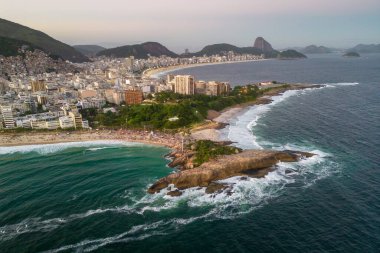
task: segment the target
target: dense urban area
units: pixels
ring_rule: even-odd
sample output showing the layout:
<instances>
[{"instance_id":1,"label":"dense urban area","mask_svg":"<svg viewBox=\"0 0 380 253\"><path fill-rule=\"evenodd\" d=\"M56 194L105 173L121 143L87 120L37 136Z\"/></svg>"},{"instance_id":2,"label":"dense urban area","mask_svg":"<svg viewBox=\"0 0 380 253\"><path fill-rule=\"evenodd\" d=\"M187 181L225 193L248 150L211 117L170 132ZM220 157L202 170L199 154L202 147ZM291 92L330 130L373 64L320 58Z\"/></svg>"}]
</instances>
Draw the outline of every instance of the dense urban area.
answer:
<instances>
[{"instance_id":1,"label":"dense urban area","mask_svg":"<svg viewBox=\"0 0 380 253\"><path fill-rule=\"evenodd\" d=\"M240 87L233 90L227 82L197 80L191 75L168 75L164 78L157 78L149 76L149 71L163 69L176 66L180 67L188 65L256 60L263 59L264 55L236 54L230 51L223 55L219 55L185 58L175 58L163 56L145 59L104 57L93 58L91 62L75 63L52 57L39 50L30 50L26 47L21 47L18 56L0 57L0 128L4 130L9 129L21 130L26 129L87 129L103 127L126 127L141 128L150 127L156 129L172 129L185 126L201 120L207 116L207 109L220 109L237 102L245 102L241 97L236 101L231 101L231 97L227 96L233 92L240 92Z\"/></svg>"}]
</instances>

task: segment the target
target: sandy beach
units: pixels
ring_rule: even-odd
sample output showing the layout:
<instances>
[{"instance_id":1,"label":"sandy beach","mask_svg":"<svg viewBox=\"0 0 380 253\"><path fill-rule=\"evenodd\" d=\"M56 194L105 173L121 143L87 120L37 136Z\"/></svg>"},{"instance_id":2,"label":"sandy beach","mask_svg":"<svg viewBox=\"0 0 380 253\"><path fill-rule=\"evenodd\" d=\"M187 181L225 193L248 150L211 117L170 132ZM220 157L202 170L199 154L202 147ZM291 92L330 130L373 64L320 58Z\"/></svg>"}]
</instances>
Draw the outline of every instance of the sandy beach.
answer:
<instances>
[{"instance_id":1,"label":"sandy beach","mask_svg":"<svg viewBox=\"0 0 380 253\"><path fill-rule=\"evenodd\" d=\"M151 145L156 145L168 147L172 149L181 149L182 143L182 138L180 134L166 133L158 131L151 132L140 130L121 129L117 130L107 130L75 131L70 132L56 131L36 132L4 133L0 133L0 146L12 146L59 143L104 140L111 140L132 142L143 143ZM229 141L222 138L219 130L228 126L231 119L243 113L252 106L257 105L267 104L272 101L271 97L281 94L288 90L293 90L309 88L316 88L321 86L313 85L315 86L298 84L285 88L274 89L268 92L263 96L258 98L254 101L236 105L227 108L219 112L213 111L205 122L191 129L190 139L198 140Z\"/></svg>"},{"instance_id":2,"label":"sandy beach","mask_svg":"<svg viewBox=\"0 0 380 253\"><path fill-rule=\"evenodd\" d=\"M83 131L67 132L39 132L17 133L0 133L0 146L14 146L42 144L47 144L71 142L93 141L98 140L112 140L141 143L168 147L172 149L179 149L181 146L181 136L177 134L169 134L155 131L153 134L147 131L129 130L122 129L118 130Z\"/></svg>"},{"instance_id":3,"label":"sandy beach","mask_svg":"<svg viewBox=\"0 0 380 253\"><path fill-rule=\"evenodd\" d=\"M160 75L176 70L191 68L202 66L213 65L226 64L230 64L246 62L251 62L269 60L267 59L258 59L256 60L249 60L239 61L221 62L205 63L187 64L171 66L159 68L148 69L144 71L142 76L147 79L152 78L158 78Z\"/></svg>"},{"instance_id":4,"label":"sandy beach","mask_svg":"<svg viewBox=\"0 0 380 253\"><path fill-rule=\"evenodd\" d=\"M265 95L258 98L254 101L249 102L232 106L226 108L220 112L214 113L213 117L209 117L209 121L201 126L202 127L194 128L191 132L191 137L196 140L211 140L217 142L230 141L221 136L220 129L227 127L231 119L236 117L240 115L246 111L252 106L268 104L272 102L272 97L277 96L283 93L288 90L298 90L310 88L317 88L321 85L292 84L290 87L286 88L273 89L265 93Z\"/></svg>"}]
</instances>

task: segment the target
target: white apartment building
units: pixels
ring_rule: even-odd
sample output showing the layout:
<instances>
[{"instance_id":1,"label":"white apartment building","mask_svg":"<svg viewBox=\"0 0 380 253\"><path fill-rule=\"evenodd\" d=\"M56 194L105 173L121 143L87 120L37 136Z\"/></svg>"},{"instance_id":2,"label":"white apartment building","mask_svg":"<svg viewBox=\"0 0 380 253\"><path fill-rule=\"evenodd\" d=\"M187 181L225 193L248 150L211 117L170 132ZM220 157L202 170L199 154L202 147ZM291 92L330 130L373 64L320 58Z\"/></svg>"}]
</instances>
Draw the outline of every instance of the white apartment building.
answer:
<instances>
[{"instance_id":1,"label":"white apartment building","mask_svg":"<svg viewBox=\"0 0 380 253\"><path fill-rule=\"evenodd\" d=\"M4 105L0 106L2 117L4 124L5 128L10 129L15 127L15 122L13 117L12 108L11 106L7 106Z\"/></svg>"},{"instance_id":2,"label":"white apartment building","mask_svg":"<svg viewBox=\"0 0 380 253\"><path fill-rule=\"evenodd\" d=\"M73 128L75 127L74 122L74 121L71 117L67 116L64 116L59 118L59 122L60 126L62 129Z\"/></svg>"},{"instance_id":3,"label":"white apartment building","mask_svg":"<svg viewBox=\"0 0 380 253\"><path fill-rule=\"evenodd\" d=\"M194 77L189 75L176 75L174 79L175 84L174 85L174 92L177 93L187 95L192 95L196 92L195 91Z\"/></svg>"}]
</instances>

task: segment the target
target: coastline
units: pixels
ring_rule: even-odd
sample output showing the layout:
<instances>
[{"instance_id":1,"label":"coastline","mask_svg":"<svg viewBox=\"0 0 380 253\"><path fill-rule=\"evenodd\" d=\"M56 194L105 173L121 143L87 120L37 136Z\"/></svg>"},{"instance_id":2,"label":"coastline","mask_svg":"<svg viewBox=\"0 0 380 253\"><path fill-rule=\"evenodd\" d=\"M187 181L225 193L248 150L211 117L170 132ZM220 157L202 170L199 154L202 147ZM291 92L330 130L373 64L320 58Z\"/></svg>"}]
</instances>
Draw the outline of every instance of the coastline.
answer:
<instances>
[{"instance_id":1,"label":"coastline","mask_svg":"<svg viewBox=\"0 0 380 253\"><path fill-rule=\"evenodd\" d=\"M292 90L297 90L319 88L323 86L321 85L295 84L291 84L291 86L287 88L276 88L267 92L262 96L258 97L255 101L252 101L244 103L231 106L226 108L219 112L213 114L206 123L197 128L192 129L191 133L191 137L196 140L210 140L216 142L227 142L231 140L222 138L220 130L225 129L229 124L232 119L242 114L248 110L253 106L265 105L273 102L272 97L280 95L287 91Z\"/></svg>"},{"instance_id":2,"label":"coastline","mask_svg":"<svg viewBox=\"0 0 380 253\"><path fill-rule=\"evenodd\" d=\"M268 60L270 59L257 59L255 60L246 60L238 61L220 62L202 63L190 64L186 64L171 66L158 68L156 69L148 69L143 72L142 77L146 79L151 79L149 78L155 79L159 78L159 76L164 74L170 72L183 69L193 68L197 67L213 65L228 64L251 62Z\"/></svg>"},{"instance_id":3,"label":"coastline","mask_svg":"<svg viewBox=\"0 0 380 253\"><path fill-rule=\"evenodd\" d=\"M181 140L180 136L155 131L153 135L146 131L130 130L103 130L97 131L93 130L93 131L58 132L31 132L26 135L25 133L4 133L0 134L0 147L24 146L29 145L39 145L65 143L81 142L98 141L121 141L137 143L156 146L166 147L172 149L179 149L181 145Z\"/></svg>"},{"instance_id":4,"label":"coastline","mask_svg":"<svg viewBox=\"0 0 380 253\"><path fill-rule=\"evenodd\" d=\"M64 132L35 132L3 133L0 134L0 147L5 147L29 145L38 145L75 142L94 141L120 141L131 142L164 147L174 150L180 150L182 145L182 138L180 134L173 134L156 131L152 134L148 131L123 129L117 130L100 130ZM243 113L253 106L258 105L270 104L272 101L271 97L279 95L289 90L297 90L322 87L319 85L293 84L289 87L283 87L275 88L267 92L253 101L228 107L219 112L214 111L210 117L204 122L198 126L192 128L190 138L194 140L210 140L216 142L224 142L229 140L221 138L220 130L228 126L231 119Z\"/></svg>"}]
</instances>

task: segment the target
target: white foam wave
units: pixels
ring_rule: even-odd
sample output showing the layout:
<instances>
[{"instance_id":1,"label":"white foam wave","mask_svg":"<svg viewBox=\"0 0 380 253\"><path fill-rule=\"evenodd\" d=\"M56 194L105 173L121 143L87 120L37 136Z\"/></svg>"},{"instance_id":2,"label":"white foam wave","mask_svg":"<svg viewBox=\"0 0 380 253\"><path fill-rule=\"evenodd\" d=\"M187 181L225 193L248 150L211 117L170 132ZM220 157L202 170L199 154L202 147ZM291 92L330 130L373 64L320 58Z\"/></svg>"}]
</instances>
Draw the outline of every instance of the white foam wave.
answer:
<instances>
[{"instance_id":1,"label":"white foam wave","mask_svg":"<svg viewBox=\"0 0 380 253\"><path fill-rule=\"evenodd\" d=\"M271 97L272 101L270 104L260 105L255 105L250 108L244 113L230 120L228 127L220 131L222 136L226 135L229 140L235 143L239 147L245 149L260 149L264 148L257 142L257 137L252 134L252 129L257 123L260 118L266 113L271 110L273 106L287 99L288 98L301 93L302 92L306 92L314 89L306 89L304 90L291 90L287 91L280 95Z\"/></svg>"},{"instance_id":2,"label":"white foam wave","mask_svg":"<svg viewBox=\"0 0 380 253\"><path fill-rule=\"evenodd\" d=\"M74 142L60 143L52 144L30 145L19 146L5 147L0 147L0 155L10 154L17 153L23 153L36 152L43 155L48 154L54 153L62 151L66 149L78 147L92 147L103 146L97 149L103 148L107 148L105 146L140 146L145 144L130 142L113 140L100 140L98 141L94 141ZM93 148L92 151L96 150L96 148Z\"/></svg>"},{"instance_id":3,"label":"white foam wave","mask_svg":"<svg viewBox=\"0 0 380 253\"><path fill-rule=\"evenodd\" d=\"M335 88L341 86L355 86L359 84L358 82L342 82L340 83L328 83L324 84L326 88Z\"/></svg>"},{"instance_id":4,"label":"white foam wave","mask_svg":"<svg viewBox=\"0 0 380 253\"><path fill-rule=\"evenodd\" d=\"M158 233L153 231L160 226L168 224L162 221L159 221L154 223L134 226L127 231L117 235L105 238L96 239L92 240L85 240L75 244L72 244L60 247L61 248L45 251L43 253L53 253L70 250L71 249L75 249L80 248L84 252L89 252L97 249L103 246L114 243L122 242L126 242L136 240L140 240L144 239L153 235L157 235ZM153 233L146 233L138 236L132 237L130 236L137 233L142 232L151 231L152 229ZM163 234L162 232L158 234Z\"/></svg>"},{"instance_id":5,"label":"white foam wave","mask_svg":"<svg viewBox=\"0 0 380 253\"><path fill-rule=\"evenodd\" d=\"M56 218L45 220L43 220L39 217L35 218L32 218L26 219L21 222L17 224L7 225L0 227L0 241L5 241L13 238L16 236L27 233L38 232L47 232L55 229L66 222L66 220L62 218Z\"/></svg>"},{"instance_id":6,"label":"white foam wave","mask_svg":"<svg viewBox=\"0 0 380 253\"><path fill-rule=\"evenodd\" d=\"M143 240L152 236L162 235L166 235L165 231L169 228L176 229L180 226L186 225L191 223L197 220L206 218L212 213L207 213L198 217L182 218L174 218L167 221L162 220L148 224L137 225L133 227L125 232L109 237L91 240L85 240L75 244L72 244L60 247L61 248L45 251L43 253L53 253L70 250L71 249L80 249L84 252L90 252L98 249L104 246L111 244L120 243L124 243L132 241Z\"/></svg>"}]
</instances>

